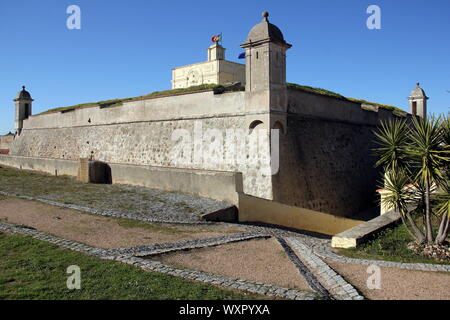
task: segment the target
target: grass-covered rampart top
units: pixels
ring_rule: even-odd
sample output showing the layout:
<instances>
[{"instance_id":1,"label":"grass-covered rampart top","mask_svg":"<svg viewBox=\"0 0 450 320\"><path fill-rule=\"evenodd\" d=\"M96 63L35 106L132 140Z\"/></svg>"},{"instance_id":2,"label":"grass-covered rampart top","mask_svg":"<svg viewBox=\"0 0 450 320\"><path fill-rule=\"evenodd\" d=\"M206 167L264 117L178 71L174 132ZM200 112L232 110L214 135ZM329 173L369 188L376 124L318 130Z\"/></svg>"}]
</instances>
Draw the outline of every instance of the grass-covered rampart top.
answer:
<instances>
[{"instance_id":1,"label":"grass-covered rampart top","mask_svg":"<svg viewBox=\"0 0 450 320\"><path fill-rule=\"evenodd\" d=\"M330 97L345 101L349 101L358 103L363 104L367 104L393 111L400 115L404 115L406 112L394 106L377 103L368 101L362 99L358 99L346 97L340 94L325 89L295 84L289 83L287 85L289 89L293 90L297 90L311 93Z\"/></svg>"},{"instance_id":2,"label":"grass-covered rampart top","mask_svg":"<svg viewBox=\"0 0 450 320\"><path fill-rule=\"evenodd\" d=\"M67 112L78 109L93 107L100 107L102 108L119 106L126 102L140 100L184 94L211 91L212 91L223 86L222 85L214 84L202 84L204 85L192 86L187 88L183 88L160 91L156 91L149 94L140 96L108 100L81 104L70 106L55 108L50 109L39 114L44 114L60 112ZM288 89L297 90L316 94L330 97L346 101L350 101L363 104L367 104L393 111L400 115L405 115L404 111L394 106L370 102L365 100L346 97L334 92L325 89L289 83L287 85ZM240 91L244 90L244 87L241 87L227 91Z\"/></svg>"},{"instance_id":3,"label":"grass-covered rampart top","mask_svg":"<svg viewBox=\"0 0 450 320\"><path fill-rule=\"evenodd\" d=\"M135 97L122 98L96 102L80 104L76 105L63 107L55 108L50 109L39 114L43 114L59 112L68 112L72 110L84 108L95 107L113 107L122 105L125 102L155 98L160 97L171 96L188 93L211 91L222 86L221 85L213 84L202 84L204 85L192 86L187 88L183 88L161 91L156 91L149 94ZM237 91L236 90L229 90L231 91ZM243 90L240 87L239 90Z\"/></svg>"}]
</instances>

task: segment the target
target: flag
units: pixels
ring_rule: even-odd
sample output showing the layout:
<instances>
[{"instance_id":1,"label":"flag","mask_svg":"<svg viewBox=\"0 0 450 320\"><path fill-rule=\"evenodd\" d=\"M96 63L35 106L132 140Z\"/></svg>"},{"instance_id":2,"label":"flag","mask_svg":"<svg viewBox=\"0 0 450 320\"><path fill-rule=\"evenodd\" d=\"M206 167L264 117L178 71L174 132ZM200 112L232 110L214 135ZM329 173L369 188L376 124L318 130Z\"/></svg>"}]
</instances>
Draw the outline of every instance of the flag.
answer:
<instances>
[{"instance_id":1,"label":"flag","mask_svg":"<svg viewBox=\"0 0 450 320\"><path fill-rule=\"evenodd\" d=\"M242 52L238 57L238 59L245 59L246 57L246 56L245 52Z\"/></svg>"},{"instance_id":2,"label":"flag","mask_svg":"<svg viewBox=\"0 0 450 320\"><path fill-rule=\"evenodd\" d=\"M214 36L211 38L212 42L217 43L222 41L222 32L221 34Z\"/></svg>"}]
</instances>

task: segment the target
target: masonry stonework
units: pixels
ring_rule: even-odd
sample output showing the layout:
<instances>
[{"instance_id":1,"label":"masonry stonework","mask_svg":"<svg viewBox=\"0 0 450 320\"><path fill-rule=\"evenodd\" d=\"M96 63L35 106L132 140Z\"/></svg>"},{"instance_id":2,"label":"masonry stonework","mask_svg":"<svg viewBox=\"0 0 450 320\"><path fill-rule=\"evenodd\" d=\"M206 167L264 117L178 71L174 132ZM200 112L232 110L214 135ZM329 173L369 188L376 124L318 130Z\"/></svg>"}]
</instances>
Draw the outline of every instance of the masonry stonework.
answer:
<instances>
[{"instance_id":1,"label":"masonry stonework","mask_svg":"<svg viewBox=\"0 0 450 320\"><path fill-rule=\"evenodd\" d=\"M5 150L9 151L10 148L14 139L14 135L10 133L9 134L2 136L0 136L0 150Z\"/></svg>"},{"instance_id":2,"label":"masonry stonework","mask_svg":"<svg viewBox=\"0 0 450 320\"><path fill-rule=\"evenodd\" d=\"M92 159L115 165L136 165L175 170L179 168L230 173L242 173L244 194L339 217L351 217L375 205L375 196L380 173L374 166L375 160L372 154L374 137L373 132L381 122L398 116L385 109L299 90L288 89L286 83L286 52L291 46L284 39L280 30L268 21L268 14L264 13L262 22L253 28L242 46L246 51L246 90L217 94L209 91L124 102L118 106L107 108L94 107L36 115L21 120L21 128L11 145L11 155L15 156L64 160ZM279 143L270 140L275 134L270 129L279 129ZM244 144L230 133L243 133ZM272 174L269 169L278 161L280 166ZM168 189L176 191L177 181L173 181ZM278 151L278 158L269 158L274 151ZM193 142L200 131L200 141Z\"/></svg>"}]
</instances>

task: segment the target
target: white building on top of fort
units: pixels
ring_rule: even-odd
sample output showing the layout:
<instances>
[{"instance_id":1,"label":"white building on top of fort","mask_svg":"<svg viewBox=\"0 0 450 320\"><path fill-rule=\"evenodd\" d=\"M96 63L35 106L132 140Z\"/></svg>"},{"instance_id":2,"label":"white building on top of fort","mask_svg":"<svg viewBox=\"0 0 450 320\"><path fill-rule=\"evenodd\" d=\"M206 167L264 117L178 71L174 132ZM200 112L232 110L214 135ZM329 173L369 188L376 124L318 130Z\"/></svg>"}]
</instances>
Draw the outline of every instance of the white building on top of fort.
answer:
<instances>
[{"instance_id":1,"label":"white building on top of fort","mask_svg":"<svg viewBox=\"0 0 450 320\"><path fill-rule=\"evenodd\" d=\"M243 85L245 85L245 65L230 61L225 59L225 53L226 49L221 46L218 42L216 42L208 48L207 55L207 61L180 67L172 69L172 89L185 88L205 84L230 84L239 82Z\"/></svg>"}]
</instances>

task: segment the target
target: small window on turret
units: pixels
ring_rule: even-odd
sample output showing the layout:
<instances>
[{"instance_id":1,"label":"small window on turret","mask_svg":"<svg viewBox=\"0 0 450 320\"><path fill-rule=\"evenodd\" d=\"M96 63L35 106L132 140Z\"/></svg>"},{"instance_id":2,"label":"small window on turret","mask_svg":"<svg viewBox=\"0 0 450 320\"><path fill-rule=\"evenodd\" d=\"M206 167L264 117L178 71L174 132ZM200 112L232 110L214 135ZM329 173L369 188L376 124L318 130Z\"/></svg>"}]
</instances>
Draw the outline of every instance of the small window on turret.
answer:
<instances>
[{"instance_id":1,"label":"small window on turret","mask_svg":"<svg viewBox=\"0 0 450 320\"><path fill-rule=\"evenodd\" d=\"M415 101L413 102L412 103L412 108L411 112L413 115L417 115L417 102Z\"/></svg>"},{"instance_id":2,"label":"small window on turret","mask_svg":"<svg viewBox=\"0 0 450 320\"><path fill-rule=\"evenodd\" d=\"M256 55L256 59L260 58L259 57L259 52L257 50Z\"/></svg>"},{"instance_id":3,"label":"small window on turret","mask_svg":"<svg viewBox=\"0 0 450 320\"><path fill-rule=\"evenodd\" d=\"M24 118L27 119L30 115L29 104L25 104L25 111Z\"/></svg>"}]
</instances>

